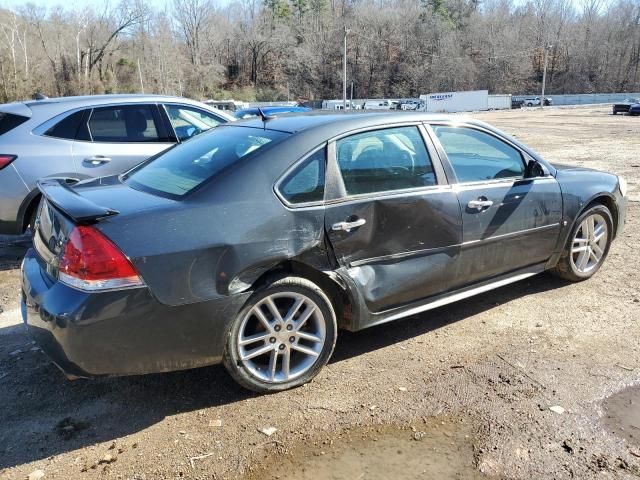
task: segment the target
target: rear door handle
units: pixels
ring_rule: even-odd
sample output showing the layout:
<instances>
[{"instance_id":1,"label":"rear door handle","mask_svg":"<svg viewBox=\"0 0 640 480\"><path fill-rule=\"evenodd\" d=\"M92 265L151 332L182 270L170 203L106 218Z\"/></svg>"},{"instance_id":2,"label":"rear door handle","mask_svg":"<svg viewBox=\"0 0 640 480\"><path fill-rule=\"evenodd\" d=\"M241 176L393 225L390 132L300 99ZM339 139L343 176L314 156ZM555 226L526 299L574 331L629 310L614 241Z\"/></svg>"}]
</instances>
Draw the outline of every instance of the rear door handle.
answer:
<instances>
[{"instance_id":1,"label":"rear door handle","mask_svg":"<svg viewBox=\"0 0 640 480\"><path fill-rule=\"evenodd\" d=\"M479 200L472 200L468 203L467 208L480 210L491 207L493 205L493 201L489 200L483 200L477 199Z\"/></svg>"},{"instance_id":2,"label":"rear door handle","mask_svg":"<svg viewBox=\"0 0 640 480\"><path fill-rule=\"evenodd\" d=\"M337 231L344 231L348 232L353 229L358 228L362 226L366 223L366 219L362 218L349 222L345 221L336 223L332 225L332 230Z\"/></svg>"},{"instance_id":3,"label":"rear door handle","mask_svg":"<svg viewBox=\"0 0 640 480\"><path fill-rule=\"evenodd\" d=\"M95 156L84 159L84 163L87 163L93 166L96 166L108 163L111 161L111 158L99 155Z\"/></svg>"}]
</instances>

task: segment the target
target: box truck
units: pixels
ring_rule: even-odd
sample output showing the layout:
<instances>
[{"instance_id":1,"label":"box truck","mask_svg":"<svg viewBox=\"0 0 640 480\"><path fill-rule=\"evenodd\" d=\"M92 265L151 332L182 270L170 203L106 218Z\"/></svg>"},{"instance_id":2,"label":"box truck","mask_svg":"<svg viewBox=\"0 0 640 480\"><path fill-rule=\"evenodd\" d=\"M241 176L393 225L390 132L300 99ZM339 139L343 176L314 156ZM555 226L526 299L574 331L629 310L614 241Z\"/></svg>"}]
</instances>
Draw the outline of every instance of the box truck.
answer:
<instances>
[{"instance_id":1,"label":"box truck","mask_svg":"<svg viewBox=\"0 0 640 480\"><path fill-rule=\"evenodd\" d=\"M426 112L452 112L488 110L488 90L480 90L476 91L467 91L451 92L433 93L426 95L421 95L420 99L426 102Z\"/></svg>"}]
</instances>

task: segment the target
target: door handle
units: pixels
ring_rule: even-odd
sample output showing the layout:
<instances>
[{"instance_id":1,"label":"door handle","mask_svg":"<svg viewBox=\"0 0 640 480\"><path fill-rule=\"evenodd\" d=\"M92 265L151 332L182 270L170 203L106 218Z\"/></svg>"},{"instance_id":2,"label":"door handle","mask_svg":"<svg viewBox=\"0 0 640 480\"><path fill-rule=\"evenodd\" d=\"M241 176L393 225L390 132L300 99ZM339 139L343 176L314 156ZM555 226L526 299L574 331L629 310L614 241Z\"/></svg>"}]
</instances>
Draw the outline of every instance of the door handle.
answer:
<instances>
[{"instance_id":1,"label":"door handle","mask_svg":"<svg viewBox=\"0 0 640 480\"><path fill-rule=\"evenodd\" d=\"M345 221L336 223L332 225L332 230L337 231L344 231L348 232L353 229L358 228L365 224L366 220L362 218L349 222Z\"/></svg>"},{"instance_id":2,"label":"door handle","mask_svg":"<svg viewBox=\"0 0 640 480\"><path fill-rule=\"evenodd\" d=\"M480 210L491 207L493 205L493 201L489 200L483 200L477 199L479 200L472 200L467 204L468 208L473 209Z\"/></svg>"},{"instance_id":3,"label":"door handle","mask_svg":"<svg viewBox=\"0 0 640 480\"><path fill-rule=\"evenodd\" d=\"M111 158L99 155L95 156L84 159L84 163L87 163L93 166L96 166L108 163L111 161Z\"/></svg>"}]
</instances>

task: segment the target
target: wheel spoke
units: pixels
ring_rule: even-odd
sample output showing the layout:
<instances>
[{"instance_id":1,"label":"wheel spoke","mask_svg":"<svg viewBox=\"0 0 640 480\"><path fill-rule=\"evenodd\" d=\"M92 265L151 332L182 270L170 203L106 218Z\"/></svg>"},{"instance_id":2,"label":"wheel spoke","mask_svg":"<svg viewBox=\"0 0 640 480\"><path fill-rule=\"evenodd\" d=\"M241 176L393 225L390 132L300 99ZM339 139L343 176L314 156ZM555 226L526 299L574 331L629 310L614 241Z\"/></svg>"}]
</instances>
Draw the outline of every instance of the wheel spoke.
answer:
<instances>
[{"instance_id":1,"label":"wheel spoke","mask_svg":"<svg viewBox=\"0 0 640 480\"><path fill-rule=\"evenodd\" d=\"M594 264L597 264L599 260L594 251L592 249L589 253L589 257L594 259Z\"/></svg>"},{"instance_id":2,"label":"wheel spoke","mask_svg":"<svg viewBox=\"0 0 640 480\"><path fill-rule=\"evenodd\" d=\"M246 345L260 341L266 340L269 336L269 332L261 332L245 337L241 337L238 343L242 346Z\"/></svg>"},{"instance_id":3,"label":"wheel spoke","mask_svg":"<svg viewBox=\"0 0 640 480\"><path fill-rule=\"evenodd\" d=\"M600 223L595 227L594 232L594 236L593 240L598 242L600 238L605 234L606 234L606 227L604 223Z\"/></svg>"},{"instance_id":4,"label":"wheel spoke","mask_svg":"<svg viewBox=\"0 0 640 480\"><path fill-rule=\"evenodd\" d=\"M316 357L320 354L319 353L312 349L298 344L292 344L290 349L293 349L310 356Z\"/></svg>"},{"instance_id":5,"label":"wheel spoke","mask_svg":"<svg viewBox=\"0 0 640 480\"><path fill-rule=\"evenodd\" d=\"M301 307L301 306L305 304L305 299L303 298L297 298L291 308L289 310L285 318L284 319L285 322L290 322Z\"/></svg>"},{"instance_id":6,"label":"wheel spoke","mask_svg":"<svg viewBox=\"0 0 640 480\"><path fill-rule=\"evenodd\" d=\"M579 270L584 271L588 263L589 255L590 254L587 251L581 252L578 258L577 266Z\"/></svg>"},{"instance_id":7,"label":"wheel spoke","mask_svg":"<svg viewBox=\"0 0 640 480\"><path fill-rule=\"evenodd\" d=\"M282 365L282 372L284 379L284 380L288 380L290 375L290 349L286 348L283 354Z\"/></svg>"},{"instance_id":8,"label":"wheel spoke","mask_svg":"<svg viewBox=\"0 0 640 480\"><path fill-rule=\"evenodd\" d=\"M243 361L251 359L267 353L275 348L271 345L264 345L266 346L259 347L247 353L243 356L241 358Z\"/></svg>"},{"instance_id":9,"label":"wheel spoke","mask_svg":"<svg viewBox=\"0 0 640 480\"><path fill-rule=\"evenodd\" d=\"M578 253L586 251L588 248L587 244L582 246L572 248L572 253Z\"/></svg>"},{"instance_id":10,"label":"wheel spoke","mask_svg":"<svg viewBox=\"0 0 640 480\"><path fill-rule=\"evenodd\" d=\"M599 261L603 254L604 253L601 247L596 243L595 242L592 246L593 253L595 254L596 261Z\"/></svg>"},{"instance_id":11,"label":"wheel spoke","mask_svg":"<svg viewBox=\"0 0 640 480\"><path fill-rule=\"evenodd\" d=\"M273 381L275 380L276 370L277 365L278 351L275 349L273 349L270 357L268 369L269 375L270 380Z\"/></svg>"},{"instance_id":12,"label":"wheel spoke","mask_svg":"<svg viewBox=\"0 0 640 480\"><path fill-rule=\"evenodd\" d=\"M314 312L315 310L315 306L313 305L307 305L307 307L297 320L295 325L294 326L295 330L299 330L304 325Z\"/></svg>"},{"instance_id":13,"label":"wheel spoke","mask_svg":"<svg viewBox=\"0 0 640 480\"><path fill-rule=\"evenodd\" d=\"M257 317L260 322L264 327L267 331L272 332L273 328L266 317L262 311L259 304L252 309L253 314Z\"/></svg>"},{"instance_id":14,"label":"wheel spoke","mask_svg":"<svg viewBox=\"0 0 640 480\"><path fill-rule=\"evenodd\" d=\"M321 343L323 339L315 335L308 333L309 332L297 331L297 336L302 339L310 341L316 343Z\"/></svg>"},{"instance_id":15,"label":"wheel spoke","mask_svg":"<svg viewBox=\"0 0 640 480\"><path fill-rule=\"evenodd\" d=\"M592 216L588 216L586 220L587 228L587 233L586 237L590 239L593 238L594 228L594 219Z\"/></svg>"},{"instance_id":16,"label":"wheel spoke","mask_svg":"<svg viewBox=\"0 0 640 480\"><path fill-rule=\"evenodd\" d=\"M273 297L267 297L265 302L271 313L274 321L280 322L284 321L281 315L272 298Z\"/></svg>"}]
</instances>

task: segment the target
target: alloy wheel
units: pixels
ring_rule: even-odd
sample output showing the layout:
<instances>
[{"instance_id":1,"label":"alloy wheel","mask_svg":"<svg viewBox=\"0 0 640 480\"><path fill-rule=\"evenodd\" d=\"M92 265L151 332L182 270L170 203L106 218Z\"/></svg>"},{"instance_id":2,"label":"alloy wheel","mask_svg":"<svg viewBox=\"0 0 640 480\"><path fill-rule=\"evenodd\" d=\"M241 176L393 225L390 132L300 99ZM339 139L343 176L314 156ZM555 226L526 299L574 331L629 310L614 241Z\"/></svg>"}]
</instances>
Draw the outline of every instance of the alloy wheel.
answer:
<instances>
[{"instance_id":1,"label":"alloy wheel","mask_svg":"<svg viewBox=\"0 0 640 480\"><path fill-rule=\"evenodd\" d=\"M315 302L303 294L291 292L284 292L269 295L261 299L250 309L242 320L236 340L239 354L239 360L250 374L262 381L272 383L284 383L299 377L313 367L322 351L326 340L326 324L321 310Z\"/></svg>"},{"instance_id":2,"label":"alloy wheel","mask_svg":"<svg viewBox=\"0 0 640 480\"><path fill-rule=\"evenodd\" d=\"M600 262L605 254L608 240L608 225L604 217L599 214L595 213L586 217L582 222L577 230L573 239L571 250L571 261L575 269L582 274L588 273L596 267Z\"/></svg>"}]
</instances>

